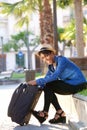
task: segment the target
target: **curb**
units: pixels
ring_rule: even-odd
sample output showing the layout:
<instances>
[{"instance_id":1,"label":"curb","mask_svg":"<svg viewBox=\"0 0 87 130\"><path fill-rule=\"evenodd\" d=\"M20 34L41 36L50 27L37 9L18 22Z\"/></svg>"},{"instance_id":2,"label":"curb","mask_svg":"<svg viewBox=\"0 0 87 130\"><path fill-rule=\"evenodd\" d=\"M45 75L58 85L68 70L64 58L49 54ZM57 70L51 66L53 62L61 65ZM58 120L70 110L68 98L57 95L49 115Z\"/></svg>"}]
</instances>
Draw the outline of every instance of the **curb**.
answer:
<instances>
[{"instance_id":1,"label":"curb","mask_svg":"<svg viewBox=\"0 0 87 130\"><path fill-rule=\"evenodd\" d=\"M20 80L18 79L12 80L14 79L0 79L0 85L11 85L16 83L20 83Z\"/></svg>"},{"instance_id":2,"label":"curb","mask_svg":"<svg viewBox=\"0 0 87 130\"><path fill-rule=\"evenodd\" d=\"M77 121L79 122L69 120L69 129L72 130L87 130L87 125L84 123L80 121Z\"/></svg>"}]
</instances>

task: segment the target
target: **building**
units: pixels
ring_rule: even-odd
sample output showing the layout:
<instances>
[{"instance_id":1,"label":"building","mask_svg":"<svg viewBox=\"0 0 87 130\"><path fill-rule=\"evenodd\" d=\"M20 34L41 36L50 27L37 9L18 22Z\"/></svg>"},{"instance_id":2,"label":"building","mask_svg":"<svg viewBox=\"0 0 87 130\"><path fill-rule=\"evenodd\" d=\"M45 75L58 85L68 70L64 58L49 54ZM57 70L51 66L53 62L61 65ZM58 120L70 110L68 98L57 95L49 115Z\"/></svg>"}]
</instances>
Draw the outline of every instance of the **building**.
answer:
<instances>
[{"instance_id":1,"label":"building","mask_svg":"<svg viewBox=\"0 0 87 130\"><path fill-rule=\"evenodd\" d=\"M18 52L14 52L13 49L12 49L10 53L6 53L2 51L4 50L2 48L4 43L5 45L5 42L9 40L11 35L13 35L19 32L18 28L17 28L14 26L16 22L15 17L11 15L12 16L4 17L4 16L0 14L0 56L1 58L2 56L1 57L2 53L4 56L4 60L3 60L0 58L1 60L0 65L0 69L1 67L0 71L5 70L14 70L21 65L18 66L17 61L17 57L18 59L17 54L18 54L20 50ZM32 14L31 16L31 20L29 26L29 30L30 30L36 35L38 35L39 31L39 19L37 14ZM27 60L28 62L27 57L27 49L25 48L26 49L21 49L22 53L23 51L24 57L23 61L24 67L28 68L27 67L27 63L28 65ZM32 63L33 67L32 65L32 69L35 69L35 63L33 63L35 60L34 61L35 57L33 53L32 55L32 59L33 57ZM8 2L17 2L14 0L8 0ZM7 0L0 0L0 2L7 2ZM25 30L25 28L27 27L23 27L23 28L19 30L21 31ZM21 64L21 60L19 57L19 64ZM29 36L29 40L31 40L30 38Z\"/></svg>"}]
</instances>

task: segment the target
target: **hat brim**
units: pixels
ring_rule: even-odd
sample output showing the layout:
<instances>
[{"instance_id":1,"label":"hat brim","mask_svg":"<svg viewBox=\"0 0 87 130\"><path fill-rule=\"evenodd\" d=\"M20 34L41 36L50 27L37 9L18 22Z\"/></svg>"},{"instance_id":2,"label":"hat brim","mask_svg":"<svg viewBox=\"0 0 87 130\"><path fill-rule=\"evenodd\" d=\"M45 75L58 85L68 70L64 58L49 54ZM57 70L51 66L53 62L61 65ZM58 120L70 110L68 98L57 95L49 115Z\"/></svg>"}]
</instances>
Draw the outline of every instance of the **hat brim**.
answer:
<instances>
[{"instance_id":1,"label":"hat brim","mask_svg":"<svg viewBox=\"0 0 87 130\"><path fill-rule=\"evenodd\" d=\"M35 54L38 56L41 56L39 55L40 53L41 52L46 51L50 51L54 53L55 55L56 52L53 48L43 47Z\"/></svg>"}]
</instances>

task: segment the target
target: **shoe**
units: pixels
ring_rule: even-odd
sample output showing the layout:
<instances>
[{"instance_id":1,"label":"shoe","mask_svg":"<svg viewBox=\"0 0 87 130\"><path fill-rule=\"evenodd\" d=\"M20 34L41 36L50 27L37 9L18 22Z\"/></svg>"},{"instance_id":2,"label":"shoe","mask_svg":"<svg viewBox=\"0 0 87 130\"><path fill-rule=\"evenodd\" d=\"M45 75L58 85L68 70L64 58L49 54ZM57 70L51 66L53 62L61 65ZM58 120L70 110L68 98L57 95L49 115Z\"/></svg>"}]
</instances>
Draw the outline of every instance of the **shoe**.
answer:
<instances>
[{"instance_id":1,"label":"shoe","mask_svg":"<svg viewBox=\"0 0 87 130\"><path fill-rule=\"evenodd\" d=\"M66 116L62 116L63 112L63 111L60 113L56 112L55 116L53 119L51 119L50 118L49 123L53 124L62 123L66 123ZM58 117L59 118L55 118L57 115Z\"/></svg>"},{"instance_id":2,"label":"shoe","mask_svg":"<svg viewBox=\"0 0 87 130\"><path fill-rule=\"evenodd\" d=\"M49 120L49 123L53 124L60 123L66 123L66 117L59 117L58 119L52 118L54 119Z\"/></svg>"},{"instance_id":3,"label":"shoe","mask_svg":"<svg viewBox=\"0 0 87 130\"><path fill-rule=\"evenodd\" d=\"M47 119L48 115L46 112L42 111L32 111L32 113L38 120L41 124ZM44 114L44 116L41 116L40 113L43 112Z\"/></svg>"}]
</instances>

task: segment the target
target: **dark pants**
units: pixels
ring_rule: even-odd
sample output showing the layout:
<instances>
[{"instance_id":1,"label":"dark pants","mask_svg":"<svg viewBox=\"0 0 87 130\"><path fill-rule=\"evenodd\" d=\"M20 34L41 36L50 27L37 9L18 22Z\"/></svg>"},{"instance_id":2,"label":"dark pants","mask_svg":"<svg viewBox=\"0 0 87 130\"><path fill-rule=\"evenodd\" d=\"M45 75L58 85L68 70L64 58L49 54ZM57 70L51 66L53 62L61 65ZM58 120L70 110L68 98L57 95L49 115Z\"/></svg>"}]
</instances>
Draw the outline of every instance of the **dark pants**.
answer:
<instances>
[{"instance_id":1,"label":"dark pants","mask_svg":"<svg viewBox=\"0 0 87 130\"><path fill-rule=\"evenodd\" d=\"M74 86L66 83L60 80L55 80L57 81L54 81L47 83L43 90L44 90L44 109L43 110L47 112L49 111L50 104L52 103L52 104L56 110L56 111L62 108L60 107L62 106L60 106L57 98L55 94L55 93L63 95L67 95L74 94L81 91L82 90L86 88L86 83L85 83L78 85Z\"/></svg>"}]
</instances>

